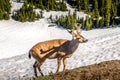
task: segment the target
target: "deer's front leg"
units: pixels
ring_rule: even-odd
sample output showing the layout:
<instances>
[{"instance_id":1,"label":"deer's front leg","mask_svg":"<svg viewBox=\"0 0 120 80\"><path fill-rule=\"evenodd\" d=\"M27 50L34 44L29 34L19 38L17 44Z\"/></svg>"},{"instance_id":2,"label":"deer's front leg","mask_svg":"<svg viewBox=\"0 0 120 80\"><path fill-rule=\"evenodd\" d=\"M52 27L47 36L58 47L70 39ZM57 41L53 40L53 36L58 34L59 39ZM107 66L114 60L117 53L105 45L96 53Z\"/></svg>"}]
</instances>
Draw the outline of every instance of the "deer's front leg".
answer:
<instances>
[{"instance_id":1,"label":"deer's front leg","mask_svg":"<svg viewBox=\"0 0 120 80\"><path fill-rule=\"evenodd\" d=\"M67 59L67 58L63 58L63 63L64 69L63 67L63 71L64 73L66 69Z\"/></svg>"},{"instance_id":2,"label":"deer's front leg","mask_svg":"<svg viewBox=\"0 0 120 80\"><path fill-rule=\"evenodd\" d=\"M61 65L61 62L62 58L57 58L58 67L57 68L56 75L59 71L59 69Z\"/></svg>"}]
</instances>

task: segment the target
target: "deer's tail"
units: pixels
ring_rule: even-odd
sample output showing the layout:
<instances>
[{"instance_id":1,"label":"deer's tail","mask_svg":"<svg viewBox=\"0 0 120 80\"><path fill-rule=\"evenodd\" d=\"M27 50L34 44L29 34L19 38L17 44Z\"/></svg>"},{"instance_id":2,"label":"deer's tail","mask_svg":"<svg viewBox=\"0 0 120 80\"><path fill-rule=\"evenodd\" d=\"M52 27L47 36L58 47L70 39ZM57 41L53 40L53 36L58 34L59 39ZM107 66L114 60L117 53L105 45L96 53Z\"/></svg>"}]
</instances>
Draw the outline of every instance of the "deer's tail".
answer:
<instances>
[{"instance_id":1,"label":"deer's tail","mask_svg":"<svg viewBox=\"0 0 120 80\"><path fill-rule=\"evenodd\" d=\"M31 59L31 55L32 51L30 49L28 57Z\"/></svg>"}]
</instances>

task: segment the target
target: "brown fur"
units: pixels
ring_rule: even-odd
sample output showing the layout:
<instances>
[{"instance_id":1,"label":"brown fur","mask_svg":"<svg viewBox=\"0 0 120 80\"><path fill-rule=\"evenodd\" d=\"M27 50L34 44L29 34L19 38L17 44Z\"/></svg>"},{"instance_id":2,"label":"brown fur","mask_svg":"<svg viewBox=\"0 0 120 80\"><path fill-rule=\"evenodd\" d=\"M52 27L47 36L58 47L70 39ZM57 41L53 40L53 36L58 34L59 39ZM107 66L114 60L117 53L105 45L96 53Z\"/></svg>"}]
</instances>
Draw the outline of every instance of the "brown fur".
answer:
<instances>
[{"instance_id":1,"label":"brown fur","mask_svg":"<svg viewBox=\"0 0 120 80\"><path fill-rule=\"evenodd\" d=\"M29 52L29 58L31 58L31 56L36 60L33 66L34 68L34 72L36 77L37 76L37 72L36 68L38 68L38 69L42 76L43 76L43 74L40 68L40 67L48 57L48 59L53 59L57 58L58 63L58 67L56 73L60 72L59 71L59 70L61 63L62 59L63 61L64 68L63 71L67 70L66 69L66 58L67 58L71 57L74 52L78 47L79 43L82 43L87 41L87 39L85 39L81 34L80 36L80 31L78 30L79 28L77 27L77 31L76 31L77 33L72 32L74 31L68 30L68 31L71 35L72 33L73 38L72 40L60 39L49 40L47 41L41 42L32 47Z\"/></svg>"}]
</instances>

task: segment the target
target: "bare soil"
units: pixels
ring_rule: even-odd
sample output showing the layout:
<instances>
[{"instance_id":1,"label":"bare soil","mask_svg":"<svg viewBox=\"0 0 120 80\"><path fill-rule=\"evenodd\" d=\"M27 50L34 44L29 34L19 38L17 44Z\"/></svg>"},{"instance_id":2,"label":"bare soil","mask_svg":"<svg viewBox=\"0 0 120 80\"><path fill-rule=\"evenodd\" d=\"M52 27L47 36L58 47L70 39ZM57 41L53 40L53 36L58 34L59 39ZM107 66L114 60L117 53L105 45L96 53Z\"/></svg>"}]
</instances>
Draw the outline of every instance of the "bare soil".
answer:
<instances>
[{"instance_id":1,"label":"bare soil","mask_svg":"<svg viewBox=\"0 0 120 80\"><path fill-rule=\"evenodd\" d=\"M120 80L120 60L113 60L111 61L107 61L92 65L82 67L73 69L72 70L68 70L64 73L60 72L60 73L53 76L51 77L55 80Z\"/></svg>"}]
</instances>

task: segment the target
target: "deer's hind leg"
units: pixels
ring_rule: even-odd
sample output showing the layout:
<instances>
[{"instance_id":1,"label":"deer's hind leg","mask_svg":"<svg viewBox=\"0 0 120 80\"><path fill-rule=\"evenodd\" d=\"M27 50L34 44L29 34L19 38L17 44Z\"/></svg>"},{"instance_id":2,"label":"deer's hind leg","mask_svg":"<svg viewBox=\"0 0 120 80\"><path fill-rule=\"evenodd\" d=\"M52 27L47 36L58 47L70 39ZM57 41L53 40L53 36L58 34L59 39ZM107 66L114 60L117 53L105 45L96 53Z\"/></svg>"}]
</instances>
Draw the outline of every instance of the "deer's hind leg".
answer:
<instances>
[{"instance_id":1,"label":"deer's hind leg","mask_svg":"<svg viewBox=\"0 0 120 80\"><path fill-rule=\"evenodd\" d=\"M37 61L35 61L35 63L33 65L34 70L34 74L37 78L37 68L36 70L37 66Z\"/></svg>"},{"instance_id":2,"label":"deer's hind leg","mask_svg":"<svg viewBox=\"0 0 120 80\"><path fill-rule=\"evenodd\" d=\"M42 64L43 64L45 60L41 60L40 62L39 60L38 69L39 73L40 71L41 76L45 76L44 75L41 70L41 68L40 68Z\"/></svg>"}]
</instances>

